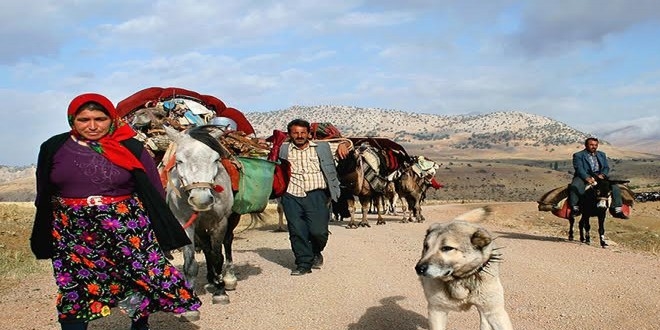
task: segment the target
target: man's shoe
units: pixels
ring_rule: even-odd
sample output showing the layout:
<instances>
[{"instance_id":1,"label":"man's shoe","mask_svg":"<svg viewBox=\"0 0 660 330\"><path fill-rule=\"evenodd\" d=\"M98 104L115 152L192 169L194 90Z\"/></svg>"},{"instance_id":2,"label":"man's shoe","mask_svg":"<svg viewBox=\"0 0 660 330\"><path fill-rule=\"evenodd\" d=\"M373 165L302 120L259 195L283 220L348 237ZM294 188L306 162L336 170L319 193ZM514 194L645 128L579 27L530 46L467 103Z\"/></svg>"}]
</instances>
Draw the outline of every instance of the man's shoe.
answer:
<instances>
[{"instance_id":1,"label":"man's shoe","mask_svg":"<svg viewBox=\"0 0 660 330\"><path fill-rule=\"evenodd\" d=\"M324 263L324 259L322 255L320 253L316 255L315 255L313 260L312 267L314 269L321 269Z\"/></svg>"},{"instance_id":2,"label":"man's shoe","mask_svg":"<svg viewBox=\"0 0 660 330\"><path fill-rule=\"evenodd\" d=\"M290 275L295 276L299 276L311 273L312 271L310 268L298 267L296 269L292 271Z\"/></svg>"},{"instance_id":3,"label":"man's shoe","mask_svg":"<svg viewBox=\"0 0 660 330\"><path fill-rule=\"evenodd\" d=\"M614 217L621 219L629 219L629 217L622 212L615 212L614 215Z\"/></svg>"}]
</instances>

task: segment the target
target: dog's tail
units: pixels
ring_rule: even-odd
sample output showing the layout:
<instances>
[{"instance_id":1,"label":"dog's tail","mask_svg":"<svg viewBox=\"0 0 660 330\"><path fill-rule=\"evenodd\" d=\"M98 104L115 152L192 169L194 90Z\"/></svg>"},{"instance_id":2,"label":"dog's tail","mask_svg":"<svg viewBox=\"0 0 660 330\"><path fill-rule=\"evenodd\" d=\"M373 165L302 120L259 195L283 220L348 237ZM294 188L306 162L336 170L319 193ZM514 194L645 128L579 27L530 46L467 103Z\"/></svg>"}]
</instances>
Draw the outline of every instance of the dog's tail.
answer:
<instances>
[{"instance_id":1,"label":"dog's tail","mask_svg":"<svg viewBox=\"0 0 660 330\"><path fill-rule=\"evenodd\" d=\"M483 207L471 210L456 217L454 220L458 220L470 222L478 222L483 221L491 212L492 214L492 208L489 206L485 206Z\"/></svg>"}]
</instances>

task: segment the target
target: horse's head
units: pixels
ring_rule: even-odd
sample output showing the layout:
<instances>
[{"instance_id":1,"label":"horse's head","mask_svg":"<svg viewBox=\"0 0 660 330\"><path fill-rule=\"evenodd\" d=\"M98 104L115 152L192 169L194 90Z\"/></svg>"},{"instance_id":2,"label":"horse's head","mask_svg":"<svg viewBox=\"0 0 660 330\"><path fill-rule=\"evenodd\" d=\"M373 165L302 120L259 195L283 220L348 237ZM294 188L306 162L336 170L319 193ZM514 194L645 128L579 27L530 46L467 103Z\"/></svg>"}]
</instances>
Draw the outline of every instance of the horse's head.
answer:
<instances>
[{"instance_id":1,"label":"horse's head","mask_svg":"<svg viewBox=\"0 0 660 330\"><path fill-rule=\"evenodd\" d=\"M231 194L231 185L229 177L221 162L222 149L217 140L222 131L199 127L185 132L181 132L169 127L165 127L168 136L176 145L175 156L176 160L175 173L172 177L176 180L175 184L179 189L188 194L187 203L196 211L209 211L216 201L216 195L226 190ZM226 184L230 182L228 186L224 187L220 184Z\"/></svg>"},{"instance_id":2,"label":"horse's head","mask_svg":"<svg viewBox=\"0 0 660 330\"><path fill-rule=\"evenodd\" d=\"M596 177L596 184L591 186L591 190L592 189L597 202L597 208L607 208L607 202L611 195L612 189L611 185L613 184L607 178L603 179Z\"/></svg>"},{"instance_id":3,"label":"horse's head","mask_svg":"<svg viewBox=\"0 0 660 330\"><path fill-rule=\"evenodd\" d=\"M337 173L340 179L345 176L353 173L356 171L358 163L358 157L361 155L355 149L351 149L346 157L338 160L336 168L337 168Z\"/></svg>"}]
</instances>

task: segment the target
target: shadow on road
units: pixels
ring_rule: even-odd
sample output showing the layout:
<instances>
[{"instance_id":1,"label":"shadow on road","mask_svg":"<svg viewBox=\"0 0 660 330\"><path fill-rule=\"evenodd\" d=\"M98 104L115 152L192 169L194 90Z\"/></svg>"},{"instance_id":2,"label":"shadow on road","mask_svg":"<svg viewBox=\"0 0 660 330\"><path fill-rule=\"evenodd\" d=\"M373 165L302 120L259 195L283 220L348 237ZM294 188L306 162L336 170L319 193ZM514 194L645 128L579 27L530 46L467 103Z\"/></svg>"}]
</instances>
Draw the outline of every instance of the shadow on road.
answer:
<instances>
[{"instance_id":1,"label":"shadow on road","mask_svg":"<svg viewBox=\"0 0 660 330\"><path fill-rule=\"evenodd\" d=\"M295 265L293 253L290 249L283 249L261 248L249 250L234 250L237 252L254 252L263 258L269 261L279 265L285 268L290 268Z\"/></svg>"},{"instance_id":2,"label":"shadow on road","mask_svg":"<svg viewBox=\"0 0 660 330\"><path fill-rule=\"evenodd\" d=\"M522 233L506 232L495 232L499 237L511 239L526 240L544 241L555 242L565 242L566 239L558 237L554 237L539 235L526 234Z\"/></svg>"},{"instance_id":3,"label":"shadow on road","mask_svg":"<svg viewBox=\"0 0 660 330\"><path fill-rule=\"evenodd\" d=\"M402 296L394 296L384 298L380 300L381 306L369 307L363 316L359 319L357 323L353 323L348 326L347 330L383 330L388 329L407 330L428 329L428 325L426 317L415 312L407 310L401 307L397 302L406 299Z\"/></svg>"}]
</instances>

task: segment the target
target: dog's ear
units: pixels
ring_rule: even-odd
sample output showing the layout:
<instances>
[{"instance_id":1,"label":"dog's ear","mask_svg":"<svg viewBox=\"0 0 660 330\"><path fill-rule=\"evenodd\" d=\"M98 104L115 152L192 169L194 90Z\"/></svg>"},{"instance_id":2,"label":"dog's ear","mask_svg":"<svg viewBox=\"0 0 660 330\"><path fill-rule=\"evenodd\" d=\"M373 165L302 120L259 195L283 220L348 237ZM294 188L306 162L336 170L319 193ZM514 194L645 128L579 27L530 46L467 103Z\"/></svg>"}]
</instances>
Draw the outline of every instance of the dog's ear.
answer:
<instances>
[{"instance_id":1,"label":"dog's ear","mask_svg":"<svg viewBox=\"0 0 660 330\"><path fill-rule=\"evenodd\" d=\"M438 228L439 228L445 225L442 223L432 223L427 230L426 235L427 235Z\"/></svg>"},{"instance_id":2,"label":"dog's ear","mask_svg":"<svg viewBox=\"0 0 660 330\"><path fill-rule=\"evenodd\" d=\"M487 246L492 242L492 238L490 234L485 229L479 228L471 237L471 243L480 250Z\"/></svg>"}]
</instances>

